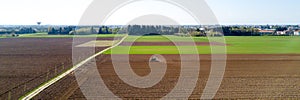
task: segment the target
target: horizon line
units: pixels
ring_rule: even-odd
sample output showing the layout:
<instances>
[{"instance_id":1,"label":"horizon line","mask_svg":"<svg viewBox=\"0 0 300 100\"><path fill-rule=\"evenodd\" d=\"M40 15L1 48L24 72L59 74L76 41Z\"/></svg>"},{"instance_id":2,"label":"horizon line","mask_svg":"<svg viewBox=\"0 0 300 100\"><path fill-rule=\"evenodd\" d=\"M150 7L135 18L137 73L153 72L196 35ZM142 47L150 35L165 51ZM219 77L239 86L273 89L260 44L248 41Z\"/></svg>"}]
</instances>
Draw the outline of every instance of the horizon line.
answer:
<instances>
[{"instance_id":1,"label":"horizon line","mask_svg":"<svg viewBox=\"0 0 300 100\"><path fill-rule=\"evenodd\" d=\"M81 25L65 24L66 25L62 24L47 24L43 25L29 24L0 24L0 26L127 26L125 25ZM246 26L261 25L300 25L300 23L298 24L202 24L198 25L192 24L188 25L190 24L178 25L172 25L175 26L197 26L214 25L229 26L233 26L237 25L242 26L242 25ZM131 25L152 25L150 24L128 24ZM173 26L171 25L163 25L163 24L160 26ZM154 26L156 25L155 23ZM159 25L158 23L157 25Z\"/></svg>"}]
</instances>

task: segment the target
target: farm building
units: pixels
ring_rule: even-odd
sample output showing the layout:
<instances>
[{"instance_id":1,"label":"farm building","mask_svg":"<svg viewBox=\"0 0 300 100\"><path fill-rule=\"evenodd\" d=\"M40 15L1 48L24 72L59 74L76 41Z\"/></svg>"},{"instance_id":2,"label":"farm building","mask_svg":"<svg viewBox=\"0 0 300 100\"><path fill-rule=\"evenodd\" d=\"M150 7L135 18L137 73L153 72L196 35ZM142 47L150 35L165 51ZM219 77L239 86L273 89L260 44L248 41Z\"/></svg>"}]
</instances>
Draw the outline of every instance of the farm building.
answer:
<instances>
[{"instance_id":1,"label":"farm building","mask_svg":"<svg viewBox=\"0 0 300 100\"><path fill-rule=\"evenodd\" d=\"M279 35L286 35L286 31L277 31L276 34Z\"/></svg>"},{"instance_id":2,"label":"farm building","mask_svg":"<svg viewBox=\"0 0 300 100\"><path fill-rule=\"evenodd\" d=\"M259 30L259 33L261 36L266 35L273 35L271 34L275 33L276 30L274 29L267 29L263 30Z\"/></svg>"}]
</instances>

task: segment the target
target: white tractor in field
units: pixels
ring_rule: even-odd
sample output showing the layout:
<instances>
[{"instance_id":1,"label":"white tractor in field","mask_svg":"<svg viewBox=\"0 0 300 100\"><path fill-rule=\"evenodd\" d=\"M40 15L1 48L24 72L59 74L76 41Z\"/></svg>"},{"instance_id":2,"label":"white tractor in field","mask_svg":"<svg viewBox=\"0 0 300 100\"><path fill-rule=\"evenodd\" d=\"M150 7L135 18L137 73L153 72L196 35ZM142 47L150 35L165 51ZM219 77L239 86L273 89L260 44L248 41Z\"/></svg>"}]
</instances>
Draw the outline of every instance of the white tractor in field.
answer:
<instances>
[{"instance_id":1,"label":"white tractor in field","mask_svg":"<svg viewBox=\"0 0 300 100\"><path fill-rule=\"evenodd\" d=\"M150 59L150 62L161 62L161 61L158 57L154 56L153 55Z\"/></svg>"}]
</instances>

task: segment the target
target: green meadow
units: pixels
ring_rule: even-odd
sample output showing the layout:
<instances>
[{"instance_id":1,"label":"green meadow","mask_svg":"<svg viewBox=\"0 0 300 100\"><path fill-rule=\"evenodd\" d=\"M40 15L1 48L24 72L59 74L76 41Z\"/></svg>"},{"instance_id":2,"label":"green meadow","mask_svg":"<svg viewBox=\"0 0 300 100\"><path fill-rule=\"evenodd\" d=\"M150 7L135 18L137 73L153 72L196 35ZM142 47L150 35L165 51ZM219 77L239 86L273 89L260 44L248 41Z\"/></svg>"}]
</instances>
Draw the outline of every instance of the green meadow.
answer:
<instances>
[{"instance_id":1,"label":"green meadow","mask_svg":"<svg viewBox=\"0 0 300 100\"><path fill-rule=\"evenodd\" d=\"M257 36L253 37L249 36L245 37L241 36L227 36L229 37L224 37L225 43L229 45L227 46L172 46L118 46L104 53L109 54L212 54L212 50L214 51L213 54L221 54L225 53L230 54L300 54L300 36ZM135 41L136 42L172 42L167 38L171 38L173 41L182 42L189 42L193 41L198 42L208 42L209 40L207 37L196 37L190 38L186 37L168 36L160 37L162 36L146 36L140 37L134 36L130 36L124 41L129 42ZM212 36L211 40L215 40Z\"/></svg>"}]
</instances>

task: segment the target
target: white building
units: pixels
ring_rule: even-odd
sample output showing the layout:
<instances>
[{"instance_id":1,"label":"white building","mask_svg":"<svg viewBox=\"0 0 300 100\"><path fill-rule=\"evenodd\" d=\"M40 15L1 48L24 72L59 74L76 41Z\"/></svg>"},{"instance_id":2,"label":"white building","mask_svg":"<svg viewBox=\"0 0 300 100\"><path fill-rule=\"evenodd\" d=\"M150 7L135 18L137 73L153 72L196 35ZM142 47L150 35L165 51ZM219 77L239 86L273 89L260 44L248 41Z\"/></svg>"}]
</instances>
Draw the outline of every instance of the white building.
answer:
<instances>
[{"instance_id":1,"label":"white building","mask_svg":"<svg viewBox=\"0 0 300 100\"><path fill-rule=\"evenodd\" d=\"M277 35L285 35L286 33L286 31L277 31Z\"/></svg>"},{"instance_id":2,"label":"white building","mask_svg":"<svg viewBox=\"0 0 300 100\"><path fill-rule=\"evenodd\" d=\"M294 31L294 34L295 36L299 36L300 35L300 31Z\"/></svg>"}]
</instances>

